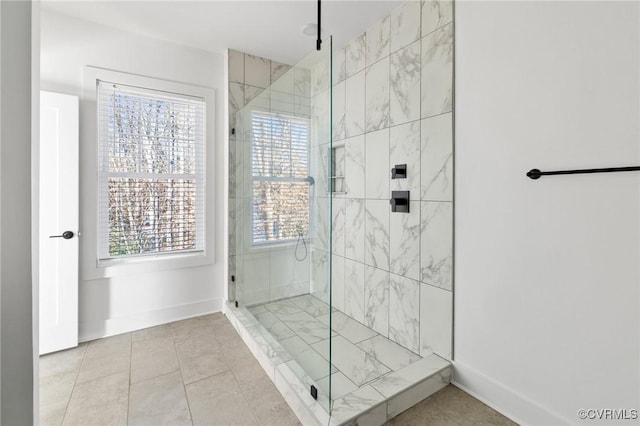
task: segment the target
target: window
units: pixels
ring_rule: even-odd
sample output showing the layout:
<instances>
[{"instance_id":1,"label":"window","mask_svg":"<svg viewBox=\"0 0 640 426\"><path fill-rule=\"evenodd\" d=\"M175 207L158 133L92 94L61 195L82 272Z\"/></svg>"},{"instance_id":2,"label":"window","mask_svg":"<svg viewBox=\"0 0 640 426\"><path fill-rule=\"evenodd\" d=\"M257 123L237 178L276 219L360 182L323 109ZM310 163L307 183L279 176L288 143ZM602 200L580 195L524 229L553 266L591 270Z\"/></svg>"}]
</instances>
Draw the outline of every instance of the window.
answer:
<instances>
[{"instance_id":1,"label":"window","mask_svg":"<svg viewBox=\"0 0 640 426\"><path fill-rule=\"evenodd\" d=\"M108 259L158 254L203 251L205 239L204 218L204 198L205 178L204 167L205 145L205 101L201 98L146 89L98 80L97 96L98 110L98 216L99 237L98 259Z\"/></svg>"},{"instance_id":2,"label":"window","mask_svg":"<svg viewBox=\"0 0 640 426\"><path fill-rule=\"evenodd\" d=\"M309 119L257 111L252 111L251 116L251 177L252 187L251 242L255 244L281 242L295 239L300 235L307 235L309 226L309 195L311 179L309 175Z\"/></svg>"}]
</instances>

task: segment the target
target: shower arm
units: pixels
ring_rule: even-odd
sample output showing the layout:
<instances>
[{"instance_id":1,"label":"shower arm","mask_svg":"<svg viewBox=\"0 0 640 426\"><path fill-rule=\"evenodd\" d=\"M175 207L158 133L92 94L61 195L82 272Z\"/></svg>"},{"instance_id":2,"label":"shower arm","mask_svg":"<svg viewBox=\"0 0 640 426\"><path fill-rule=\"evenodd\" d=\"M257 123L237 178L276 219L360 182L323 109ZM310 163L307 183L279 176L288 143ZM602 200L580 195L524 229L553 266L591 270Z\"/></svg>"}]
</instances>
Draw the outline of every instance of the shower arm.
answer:
<instances>
[{"instance_id":1,"label":"shower arm","mask_svg":"<svg viewBox=\"0 0 640 426\"><path fill-rule=\"evenodd\" d=\"M316 46L316 50L319 51L321 50L321 42L322 44L321 35L321 0L318 0L317 5L317 20L318 24L317 25L317 35Z\"/></svg>"}]
</instances>

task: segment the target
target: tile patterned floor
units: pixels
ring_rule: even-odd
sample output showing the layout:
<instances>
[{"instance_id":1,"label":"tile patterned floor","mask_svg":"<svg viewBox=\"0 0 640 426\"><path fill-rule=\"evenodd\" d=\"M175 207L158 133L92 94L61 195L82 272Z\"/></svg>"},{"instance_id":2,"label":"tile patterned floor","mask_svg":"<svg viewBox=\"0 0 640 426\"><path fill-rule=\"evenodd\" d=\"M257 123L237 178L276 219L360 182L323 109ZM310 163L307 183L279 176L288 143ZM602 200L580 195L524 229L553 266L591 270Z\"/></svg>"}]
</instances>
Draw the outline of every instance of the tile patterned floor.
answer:
<instances>
[{"instance_id":1,"label":"tile patterned floor","mask_svg":"<svg viewBox=\"0 0 640 426\"><path fill-rule=\"evenodd\" d=\"M222 425L266 425L283 426L300 424L284 400L225 317L218 313L85 343L76 348L40 357L40 408L42 425ZM390 421L388 425L514 425L508 419L453 386L449 386ZM290 350L302 350L304 340L292 336L287 343ZM346 391L354 384L346 377L335 375L332 380L345 382L337 388Z\"/></svg>"}]
</instances>

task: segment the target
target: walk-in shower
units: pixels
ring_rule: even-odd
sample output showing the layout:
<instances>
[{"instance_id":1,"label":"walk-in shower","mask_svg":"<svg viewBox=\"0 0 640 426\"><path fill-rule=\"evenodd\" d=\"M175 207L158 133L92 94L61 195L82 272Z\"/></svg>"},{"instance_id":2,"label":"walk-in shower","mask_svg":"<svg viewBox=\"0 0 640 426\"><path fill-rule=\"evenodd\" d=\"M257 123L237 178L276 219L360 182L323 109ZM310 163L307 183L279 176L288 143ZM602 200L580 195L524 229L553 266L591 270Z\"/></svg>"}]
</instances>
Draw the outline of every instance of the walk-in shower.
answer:
<instances>
[{"instance_id":1,"label":"walk-in shower","mask_svg":"<svg viewBox=\"0 0 640 426\"><path fill-rule=\"evenodd\" d=\"M431 7L430 2L409 1L392 13L404 27L396 28L389 16L340 49L333 46L331 39L324 40L322 47L292 67L238 52L229 52L230 87L229 268L231 280L226 314L304 424L381 424L446 385L450 380L452 280L452 72L453 24L447 4ZM269 84L257 88L259 69L270 74Z\"/></svg>"}]
</instances>

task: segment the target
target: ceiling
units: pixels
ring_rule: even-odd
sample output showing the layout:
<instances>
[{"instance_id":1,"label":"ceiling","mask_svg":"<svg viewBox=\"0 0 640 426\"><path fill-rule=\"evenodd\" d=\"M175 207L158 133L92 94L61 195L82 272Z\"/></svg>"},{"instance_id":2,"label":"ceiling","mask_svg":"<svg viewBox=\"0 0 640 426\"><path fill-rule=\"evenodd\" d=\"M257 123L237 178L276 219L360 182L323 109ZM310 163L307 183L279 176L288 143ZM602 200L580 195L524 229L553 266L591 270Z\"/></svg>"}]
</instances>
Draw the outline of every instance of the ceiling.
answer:
<instances>
[{"instance_id":1,"label":"ceiling","mask_svg":"<svg viewBox=\"0 0 640 426\"><path fill-rule=\"evenodd\" d=\"M278 0L192 1L94 1L90 0L74 1L44 0L42 8L104 25L146 36L213 52L222 52L227 47L293 65L315 49L315 37L304 35L301 30L307 23L317 23L317 2L313 0L282 1ZM322 4L322 27L323 37L333 35L334 45L341 46L364 31L370 26L390 13L393 9L401 4L403 0L325 0Z\"/></svg>"}]
</instances>

